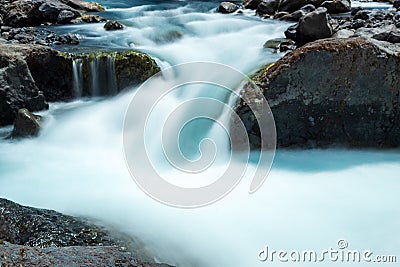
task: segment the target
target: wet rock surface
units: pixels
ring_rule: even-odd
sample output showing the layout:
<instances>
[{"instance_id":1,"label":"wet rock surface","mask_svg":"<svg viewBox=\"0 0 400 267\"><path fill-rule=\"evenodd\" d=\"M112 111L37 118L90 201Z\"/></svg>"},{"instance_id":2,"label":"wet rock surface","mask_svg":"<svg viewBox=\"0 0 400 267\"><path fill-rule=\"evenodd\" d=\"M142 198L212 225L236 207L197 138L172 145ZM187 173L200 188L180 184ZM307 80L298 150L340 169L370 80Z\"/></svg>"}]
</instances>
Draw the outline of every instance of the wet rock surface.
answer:
<instances>
[{"instance_id":1,"label":"wet rock surface","mask_svg":"<svg viewBox=\"0 0 400 267\"><path fill-rule=\"evenodd\" d=\"M261 88L271 107L275 120L277 130L278 146L283 147L299 146L304 147L320 147L340 144L348 146L363 147L400 147L400 127L399 123L400 115L399 111L400 81L397 76L400 71L400 46L363 37L346 39L328 39L312 42L303 46L284 56L281 60L264 68L258 72L254 79ZM245 124L249 134L257 137L260 133L256 120L246 104L242 102L238 103L237 112ZM251 91L242 93L251 96ZM257 147L257 141L252 143Z\"/></svg>"},{"instance_id":2,"label":"wet rock surface","mask_svg":"<svg viewBox=\"0 0 400 267\"><path fill-rule=\"evenodd\" d=\"M0 199L0 266L19 266L20 263L24 266L169 266L144 261L140 259L140 255L128 250L125 241L116 239L108 234L103 228L94 225L83 219L65 215L54 211L34 208L19 205L6 199Z\"/></svg>"},{"instance_id":3,"label":"wet rock surface","mask_svg":"<svg viewBox=\"0 0 400 267\"><path fill-rule=\"evenodd\" d=\"M146 262L134 257L132 253L128 252L116 247L105 246L99 247L70 247L56 248L52 247L46 248L42 248L22 246L0 241L0 265L5 267L24 266L36 266L40 267L47 266L80 266L84 267L101 266L139 267L167 267L170 265Z\"/></svg>"},{"instance_id":4,"label":"wet rock surface","mask_svg":"<svg viewBox=\"0 0 400 267\"><path fill-rule=\"evenodd\" d=\"M120 22L112 20L108 21L104 26L104 29L108 31L121 30L125 27L120 23Z\"/></svg>"},{"instance_id":5,"label":"wet rock surface","mask_svg":"<svg viewBox=\"0 0 400 267\"><path fill-rule=\"evenodd\" d=\"M33 114L26 109L19 109L16 118L14 122L14 128L12 133L12 137L14 138L29 137L33 137L38 135L40 130L40 117Z\"/></svg>"}]
</instances>

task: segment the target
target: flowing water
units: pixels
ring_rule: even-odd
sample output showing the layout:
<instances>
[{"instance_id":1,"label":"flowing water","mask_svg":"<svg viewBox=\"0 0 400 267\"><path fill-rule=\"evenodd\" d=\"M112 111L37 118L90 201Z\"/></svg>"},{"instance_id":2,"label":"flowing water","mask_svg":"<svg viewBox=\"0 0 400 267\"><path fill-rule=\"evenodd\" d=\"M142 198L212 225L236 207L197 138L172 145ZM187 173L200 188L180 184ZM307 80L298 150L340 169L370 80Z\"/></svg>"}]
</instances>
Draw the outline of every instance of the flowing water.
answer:
<instances>
[{"instance_id":1,"label":"flowing water","mask_svg":"<svg viewBox=\"0 0 400 267\"><path fill-rule=\"evenodd\" d=\"M0 141L0 184L1 196L28 205L58 210L70 214L92 217L143 241L145 248L156 260L180 266L280 266L288 263L258 261L258 252L266 246L275 250L312 250L337 249L337 239L345 239L351 249L368 250L384 255L399 255L400 240L399 191L400 153L396 151L347 150L343 149L278 151L270 175L261 189L254 194L248 194L251 173L257 166L250 164L243 181L228 196L212 205L197 209L179 209L165 206L150 198L139 189L130 176L124 161L122 138L124 115L136 89L131 89L109 99L82 99L69 103L54 103L44 114L46 118L42 133L38 138L18 141ZM66 26L57 30L79 33L82 38L81 46L114 49L133 48L150 53L163 68L176 64L193 61L211 61L226 64L248 74L265 64L283 56L261 48L267 39L282 37L287 24L274 21L263 21L249 14L225 15L213 13L216 2L178 1L102 1L109 8L103 15L109 18L117 18L128 26L123 31L105 32L100 24ZM199 96L209 96L229 103L228 95L216 93L210 89L172 95L164 104L176 105L180 101ZM213 131L213 125L205 124L201 129L185 135L197 140L209 134L216 139L220 133ZM82 62L74 61L75 90L78 97L83 93L80 70ZM363 267L363 263L335 263L327 261L320 266L355 265ZM99 80L93 75L91 93L96 97ZM220 172L220 164L209 169L209 177ZM310 263L295 263L294 266L310 266ZM107 74L112 73L113 64L109 63ZM93 62L93 74L98 66ZM168 173L168 167L159 170ZM157 115L152 122L157 125Z\"/></svg>"}]
</instances>

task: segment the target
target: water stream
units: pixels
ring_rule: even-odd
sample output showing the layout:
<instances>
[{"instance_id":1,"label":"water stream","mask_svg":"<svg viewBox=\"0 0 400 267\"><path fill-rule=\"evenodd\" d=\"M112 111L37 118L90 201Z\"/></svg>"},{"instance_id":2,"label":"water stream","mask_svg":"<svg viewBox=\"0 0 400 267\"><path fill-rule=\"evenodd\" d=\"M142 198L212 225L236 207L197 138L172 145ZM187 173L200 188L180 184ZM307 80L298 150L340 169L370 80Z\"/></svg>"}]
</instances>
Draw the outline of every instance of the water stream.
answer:
<instances>
[{"instance_id":1,"label":"water stream","mask_svg":"<svg viewBox=\"0 0 400 267\"><path fill-rule=\"evenodd\" d=\"M113 97L96 99L85 98L69 103L53 103L48 111L42 113L46 118L42 133L38 138L18 141L0 141L0 195L22 204L53 209L70 214L95 218L141 240L156 260L180 266L286 266L290 263L258 261L258 252L266 245L275 250L322 250L337 247L337 239L346 239L351 249L370 250L377 254L396 254L400 245L400 222L399 191L400 153L396 151L347 150L343 149L278 151L271 173L262 188L250 196L248 190L255 165L250 164L243 180L231 194L215 204L198 209L177 209L160 204L147 196L134 183L125 165L122 144L122 131L125 112L135 92L133 88ZM250 14L223 15L213 12L216 3L211 1L109 1L101 1L108 9L103 15L109 18L117 18L128 26L122 31L106 32L101 24L64 26L56 30L63 32L74 32L84 36L81 46L114 49L136 49L150 53L163 68L180 63L200 60L227 64L247 74L283 56L262 48L263 43L269 39L282 36L287 24L275 21L264 21ZM95 61L91 62L92 84L86 89L82 82L82 60L74 61L75 92L77 97L86 95L99 96L112 87L113 78L102 79L112 74L113 63L111 58L105 67L109 72L101 74ZM186 93L176 93L165 101L166 108L193 97L207 96L229 102L229 97L210 88ZM221 133L209 130L214 126L206 123L199 131L199 124L186 135L193 138L186 149L192 151L190 145L210 134L215 137ZM321 266L364 266L364 263L337 263L326 261ZM211 168L204 179L211 178L220 172L221 164ZM310 266L310 263L295 263L294 266ZM159 170L167 174L172 171L166 167ZM157 125L157 115L152 122ZM102 90L100 84L106 85Z\"/></svg>"}]
</instances>

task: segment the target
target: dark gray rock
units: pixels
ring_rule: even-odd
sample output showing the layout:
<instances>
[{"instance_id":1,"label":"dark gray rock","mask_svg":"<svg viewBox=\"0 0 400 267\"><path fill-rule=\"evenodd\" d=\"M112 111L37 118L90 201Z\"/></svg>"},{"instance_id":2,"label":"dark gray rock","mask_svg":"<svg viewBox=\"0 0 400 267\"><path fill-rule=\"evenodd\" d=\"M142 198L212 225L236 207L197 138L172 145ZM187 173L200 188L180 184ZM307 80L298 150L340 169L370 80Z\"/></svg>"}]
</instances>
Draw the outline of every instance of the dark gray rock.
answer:
<instances>
[{"instance_id":1,"label":"dark gray rock","mask_svg":"<svg viewBox=\"0 0 400 267\"><path fill-rule=\"evenodd\" d=\"M326 1L321 4L321 7L323 7L327 8L328 13L333 14L349 12L351 11L351 0L333 0L331 1Z\"/></svg>"},{"instance_id":2,"label":"dark gray rock","mask_svg":"<svg viewBox=\"0 0 400 267\"><path fill-rule=\"evenodd\" d=\"M280 20L293 21L299 21L299 19L307 14L307 12L303 10L298 10L292 13L281 17Z\"/></svg>"},{"instance_id":3,"label":"dark gray rock","mask_svg":"<svg viewBox=\"0 0 400 267\"><path fill-rule=\"evenodd\" d=\"M12 137L15 138L32 137L37 136L40 130L40 117L37 116L33 114L26 109L25 108L23 109L19 109L16 118L14 122L14 126L12 134ZM1 240L1 235L0 238Z\"/></svg>"},{"instance_id":4,"label":"dark gray rock","mask_svg":"<svg viewBox=\"0 0 400 267\"><path fill-rule=\"evenodd\" d=\"M233 3L229 2L221 2L217 9L217 11L224 14L228 14L233 13L239 9L239 6Z\"/></svg>"},{"instance_id":5,"label":"dark gray rock","mask_svg":"<svg viewBox=\"0 0 400 267\"><path fill-rule=\"evenodd\" d=\"M243 5L245 8L254 10L257 9L258 5L263 1L261 0L245 0L243 3Z\"/></svg>"},{"instance_id":6,"label":"dark gray rock","mask_svg":"<svg viewBox=\"0 0 400 267\"><path fill-rule=\"evenodd\" d=\"M296 11L305 6L309 4L311 4L316 7L318 7L326 0L299 0L295 1L291 0L281 0L280 3L278 11L283 11L291 13Z\"/></svg>"},{"instance_id":7,"label":"dark gray rock","mask_svg":"<svg viewBox=\"0 0 400 267\"><path fill-rule=\"evenodd\" d=\"M256 10L257 14L263 15L266 14L272 15L277 11L280 0L263 0L258 6Z\"/></svg>"},{"instance_id":8,"label":"dark gray rock","mask_svg":"<svg viewBox=\"0 0 400 267\"><path fill-rule=\"evenodd\" d=\"M353 17L356 21L356 19L367 20L370 18L371 11L367 10L361 10L363 9L359 10L353 15L355 17Z\"/></svg>"},{"instance_id":9,"label":"dark gray rock","mask_svg":"<svg viewBox=\"0 0 400 267\"><path fill-rule=\"evenodd\" d=\"M333 33L333 29L329 22L327 12L327 8L319 7L314 11L307 14L299 20L298 26L296 30L296 43L302 44L320 39L327 38L331 37Z\"/></svg>"},{"instance_id":10,"label":"dark gray rock","mask_svg":"<svg viewBox=\"0 0 400 267\"><path fill-rule=\"evenodd\" d=\"M54 23L68 23L77 22L79 17L84 16L84 12L95 12L102 11L105 9L95 2L84 2L77 0L17 0L15 1L5 1L2 5L0 12L0 15L3 15L4 24L15 27L36 26L43 24Z\"/></svg>"},{"instance_id":11,"label":"dark gray rock","mask_svg":"<svg viewBox=\"0 0 400 267\"><path fill-rule=\"evenodd\" d=\"M282 147L298 146L311 147L319 147L339 144L348 146L363 147L400 147L400 81L397 76L400 71L400 47L366 38L361 38L319 40L305 45L286 55L276 63L261 70L254 79L261 88L271 107L276 122L278 145ZM237 111L248 129L257 129L256 120L251 115L242 101L237 107ZM252 130L251 134L257 134L257 130ZM243 92L251 97L251 92Z\"/></svg>"},{"instance_id":12,"label":"dark gray rock","mask_svg":"<svg viewBox=\"0 0 400 267\"><path fill-rule=\"evenodd\" d=\"M78 17L74 12L67 10L63 10L58 14L57 21L60 24L65 24L69 23L74 19Z\"/></svg>"},{"instance_id":13,"label":"dark gray rock","mask_svg":"<svg viewBox=\"0 0 400 267\"><path fill-rule=\"evenodd\" d=\"M130 252L128 252L121 248L108 246L90 247L64 247L60 248L56 247L42 248L22 246L0 241L0 266L8 267L15 266L31 266L35 267L50 266L78 266L82 267L103 266L146 267L167 267L170 265L145 262L137 258Z\"/></svg>"},{"instance_id":14,"label":"dark gray rock","mask_svg":"<svg viewBox=\"0 0 400 267\"><path fill-rule=\"evenodd\" d=\"M397 9L400 9L400 0L395 0L393 3L393 7Z\"/></svg>"},{"instance_id":15,"label":"dark gray rock","mask_svg":"<svg viewBox=\"0 0 400 267\"><path fill-rule=\"evenodd\" d=\"M108 31L121 30L125 27L120 23L120 22L112 20L108 21L104 26L104 29Z\"/></svg>"},{"instance_id":16,"label":"dark gray rock","mask_svg":"<svg viewBox=\"0 0 400 267\"><path fill-rule=\"evenodd\" d=\"M111 235L102 228L95 225L84 219L66 215L53 211L22 206L4 199L0 199L0 266L7 266L127 266L169 266L149 262L148 256L139 254L126 242L129 240L121 240Z\"/></svg>"},{"instance_id":17,"label":"dark gray rock","mask_svg":"<svg viewBox=\"0 0 400 267\"><path fill-rule=\"evenodd\" d=\"M26 0L18 0L11 3L5 7L6 11L6 15L4 18L4 24L15 27L31 26L35 26L40 25L46 22L56 23L59 15L61 11L69 11L73 13L75 18L76 17L80 16L80 12L62 3L57 0L36 0L32 1Z\"/></svg>"}]
</instances>

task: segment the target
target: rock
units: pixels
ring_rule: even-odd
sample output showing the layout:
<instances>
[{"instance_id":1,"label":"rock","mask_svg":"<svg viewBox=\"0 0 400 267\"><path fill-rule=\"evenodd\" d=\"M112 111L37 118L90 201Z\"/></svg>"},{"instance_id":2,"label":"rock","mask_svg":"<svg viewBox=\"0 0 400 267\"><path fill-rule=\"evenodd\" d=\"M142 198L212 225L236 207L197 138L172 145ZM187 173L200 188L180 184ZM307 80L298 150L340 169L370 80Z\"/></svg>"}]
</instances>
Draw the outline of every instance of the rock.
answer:
<instances>
[{"instance_id":1,"label":"rock","mask_svg":"<svg viewBox=\"0 0 400 267\"><path fill-rule=\"evenodd\" d=\"M398 30L396 31L391 31L388 36L387 41L391 43L400 43L400 31Z\"/></svg>"},{"instance_id":2,"label":"rock","mask_svg":"<svg viewBox=\"0 0 400 267\"><path fill-rule=\"evenodd\" d=\"M263 0L246 0L243 2L243 6L248 9L256 10L258 6L262 1Z\"/></svg>"},{"instance_id":3,"label":"rock","mask_svg":"<svg viewBox=\"0 0 400 267\"><path fill-rule=\"evenodd\" d=\"M287 38L292 40L296 40L296 33L298 25L299 24L295 24L291 26L284 32L284 33L286 37Z\"/></svg>"},{"instance_id":4,"label":"rock","mask_svg":"<svg viewBox=\"0 0 400 267\"><path fill-rule=\"evenodd\" d=\"M291 13L294 12L307 5L310 4L316 7L318 7L325 1L323 0L295 0L297 1L289 0L281 0L280 3L278 11L283 11Z\"/></svg>"},{"instance_id":5,"label":"rock","mask_svg":"<svg viewBox=\"0 0 400 267\"><path fill-rule=\"evenodd\" d=\"M111 235L102 228L92 224L87 220L66 215L53 211L22 206L4 199L0 199L0 266L52 266L56 264L62 266L76 266L78 261L80 266L169 266L148 262L152 259L146 255L141 255L131 244L132 240L124 240Z\"/></svg>"},{"instance_id":6,"label":"rock","mask_svg":"<svg viewBox=\"0 0 400 267\"><path fill-rule=\"evenodd\" d=\"M32 97L25 100L24 105L27 109L34 112L44 110L49 108L49 106L43 94L43 92L39 91L37 96Z\"/></svg>"},{"instance_id":7,"label":"rock","mask_svg":"<svg viewBox=\"0 0 400 267\"><path fill-rule=\"evenodd\" d=\"M263 0L258 6L256 12L261 15L267 14L272 15L277 11L279 3L279 0Z\"/></svg>"},{"instance_id":8,"label":"rock","mask_svg":"<svg viewBox=\"0 0 400 267\"><path fill-rule=\"evenodd\" d=\"M305 45L287 54L273 65L261 70L254 79L261 88L269 103L274 116L277 130L278 146L283 147L301 146L306 147L320 147L339 144L348 146L363 147L400 147L400 113L399 106L400 82L398 75L400 68L400 47L368 38L360 37L347 39L331 39L319 40ZM248 129L258 128L254 116L253 120L242 101L236 109ZM250 91L241 94L251 95ZM252 134L258 133L253 129Z\"/></svg>"},{"instance_id":9,"label":"rock","mask_svg":"<svg viewBox=\"0 0 400 267\"><path fill-rule=\"evenodd\" d=\"M16 51L8 44L0 44L0 122L0 126L9 125L13 123L17 113L18 109L25 107L26 101L38 95L39 91L34 79L32 76L24 55ZM37 102L37 106L47 107L47 103L43 100L42 104Z\"/></svg>"},{"instance_id":10,"label":"rock","mask_svg":"<svg viewBox=\"0 0 400 267\"><path fill-rule=\"evenodd\" d=\"M233 13L239 9L239 6L233 3L229 2L221 2L218 8L217 7L217 11L224 14L228 14Z\"/></svg>"},{"instance_id":11,"label":"rock","mask_svg":"<svg viewBox=\"0 0 400 267\"><path fill-rule=\"evenodd\" d=\"M106 22L107 20L97 15L87 14L85 14L79 17L74 20L71 21L71 23L95 23Z\"/></svg>"},{"instance_id":12,"label":"rock","mask_svg":"<svg viewBox=\"0 0 400 267\"><path fill-rule=\"evenodd\" d=\"M60 248L56 247L42 248L22 246L0 241L0 251L2 252L0 255L0 266L69 266L80 266L84 267L99 266L113 266L142 267L167 267L170 265L145 262L137 258L130 252L125 251L123 248L108 246L86 247L64 247Z\"/></svg>"},{"instance_id":13,"label":"rock","mask_svg":"<svg viewBox=\"0 0 400 267\"><path fill-rule=\"evenodd\" d=\"M104 26L104 29L108 31L120 30L124 28L124 26L120 23L117 21L112 20L108 21Z\"/></svg>"},{"instance_id":14,"label":"rock","mask_svg":"<svg viewBox=\"0 0 400 267\"><path fill-rule=\"evenodd\" d=\"M61 23L63 24L70 23L79 17L83 15L84 12L95 12L104 11L104 8L99 4L92 2L85 2L77 0L17 0L4 3L2 7L2 12L4 16L4 24L15 27L36 26L43 24Z\"/></svg>"},{"instance_id":15,"label":"rock","mask_svg":"<svg viewBox=\"0 0 400 267\"><path fill-rule=\"evenodd\" d=\"M370 18L371 11L367 10L360 10L353 15L353 19L358 20L356 19L367 20Z\"/></svg>"},{"instance_id":16,"label":"rock","mask_svg":"<svg viewBox=\"0 0 400 267\"><path fill-rule=\"evenodd\" d=\"M350 0L334 0L330 1L326 1L321 4L321 7L323 7L327 8L328 13L333 14L349 12L351 11L351 5Z\"/></svg>"},{"instance_id":17,"label":"rock","mask_svg":"<svg viewBox=\"0 0 400 267\"><path fill-rule=\"evenodd\" d=\"M351 30L345 29L343 29L338 31L331 37L336 38L349 38L354 36L355 34L355 32Z\"/></svg>"},{"instance_id":18,"label":"rock","mask_svg":"<svg viewBox=\"0 0 400 267\"><path fill-rule=\"evenodd\" d=\"M82 10L88 12L101 12L105 10L103 6L98 3L94 2L88 2L77 0L61 0L63 3L73 8L78 10Z\"/></svg>"},{"instance_id":19,"label":"rock","mask_svg":"<svg viewBox=\"0 0 400 267\"><path fill-rule=\"evenodd\" d=\"M268 48L273 49L273 50L282 52L295 49L295 44L293 40L282 38L277 38L269 40L263 45L264 48Z\"/></svg>"},{"instance_id":20,"label":"rock","mask_svg":"<svg viewBox=\"0 0 400 267\"><path fill-rule=\"evenodd\" d=\"M397 9L400 9L400 0L395 0L393 3L393 7Z\"/></svg>"},{"instance_id":21,"label":"rock","mask_svg":"<svg viewBox=\"0 0 400 267\"><path fill-rule=\"evenodd\" d=\"M299 20L299 24L296 30L296 43L303 44L312 41L318 40L319 39L328 38L332 36L333 32L332 28L328 20L327 9L322 7L318 7L315 11L309 13L303 17Z\"/></svg>"},{"instance_id":22,"label":"rock","mask_svg":"<svg viewBox=\"0 0 400 267\"><path fill-rule=\"evenodd\" d=\"M299 21L299 19L307 14L308 13L302 10L298 10L292 13L281 17L280 20L293 21Z\"/></svg>"},{"instance_id":23,"label":"rock","mask_svg":"<svg viewBox=\"0 0 400 267\"><path fill-rule=\"evenodd\" d=\"M75 13L68 10L62 10L58 15L57 22L60 24L65 24L69 23L78 16Z\"/></svg>"},{"instance_id":24,"label":"rock","mask_svg":"<svg viewBox=\"0 0 400 267\"><path fill-rule=\"evenodd\" d=\"M31 113L26 109L19 109L16 118L14 122L14 128L12 133L12 137L14 138L29 137L33 137L38 135L40 129L40 125L39 123L40 117L36 116Z\"/></svg>"}]
</instances>

